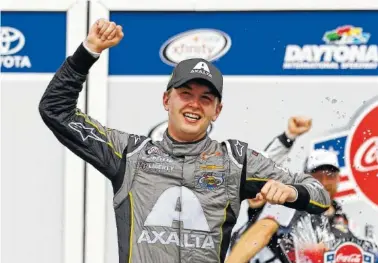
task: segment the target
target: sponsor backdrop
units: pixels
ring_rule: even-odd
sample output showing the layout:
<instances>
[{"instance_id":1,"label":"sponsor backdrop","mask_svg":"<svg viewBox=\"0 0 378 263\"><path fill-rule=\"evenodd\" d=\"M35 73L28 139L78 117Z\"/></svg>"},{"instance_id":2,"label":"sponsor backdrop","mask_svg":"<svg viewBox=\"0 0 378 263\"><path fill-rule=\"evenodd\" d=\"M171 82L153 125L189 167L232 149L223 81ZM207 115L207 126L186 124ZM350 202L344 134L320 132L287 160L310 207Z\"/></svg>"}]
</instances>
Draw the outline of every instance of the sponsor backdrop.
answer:
<instances>
[{"instance_id":1,"label":"sponsor backdrop","mask_svg":"<svg viewBox=\"0 0 378 263\"><path fill-rule=\"evenodd\" d=\"M0 52L1 56L1 72L34 72L38 73L55 72L65 58L66 42L66 35L61 32L66 32L66 12L2 12L1 39L1 48ZM36 33L36 28L43 29L39 36ZM46 38L46 32L48 32L48 38Z\"/></svg>"},{"instance_id":2,"label":"sponsor backdrop","mask_svg":"<svg viewBox=\"0 0 378 263\"><path fill-rule=\"evenodd\" d=\"M120 46L110 50L109 74L108 123L110 127L159 138L166 127L167 114L162 107L162 95L166 87L173 65L185 58L199 56L212 60L225 73L224 98L224 108L219 119L214 124L211 130L211 136L218 140L233 138L244 140L253 148L261 150L277 135L285 130L289 116L302 115L313 118L313 130L298 139L285 165L294 171L301 170L309 149L322 147L337 151L342 169L341 181L338 196L351 220L351 227L356 234L362 237L378 236L378 201L373 192L378 185L377 131L376 122L378 105L377 78L349 77L342 78L318 75L377 75L378 55L377 51L378 33L373 21L378 19L378 12L287 12L195 13L112 12L111 19L125 26L125 37ZM109 206L108 221L107 261L116 260L114 214ZM246 204L244 202L237 228L246 220ZM281 77L279 75L312 75L317 77L298 76ZM278 75L266 78L249 75ZM109 204L112 190L109 188Z\"/></svg>"},{"instance_id":3,"label":"sponsor backdrop","mask_svg":"<svg viewBox=\"0 0 378 263\"><path fill-rule=\"evenodd\" d=\"M48 83L52 77L52 73L59 67L66 55L66 12L2 12L1 38L1 70L3 75L1 82L1 147L2 151L1 162L2 199L1 203L2 217L2 259L6 262L54 262L58 263L63 262L63 199L64 149L42 122L38 112L38 103ZM45 73L40 75L29 73Z\"/></svg>"},{"instance_id":4,"label":"sponsor backdrop","mask_svg":"<svg viewBox=\"0 0 378 263\"><path fill-rule=\"evenodd\" d=\"M110 57L109 74L114 75L165 75L170 74L171 66L183 58L199 56L215 61L225 74L230 75L378 75L378 30L374 23L378 16L378 11L296 12L289 12L190 12L112 12L110 16L112 20L125 26L126 34L125 41L110 51Z\"/></svg>"}]
</instances>

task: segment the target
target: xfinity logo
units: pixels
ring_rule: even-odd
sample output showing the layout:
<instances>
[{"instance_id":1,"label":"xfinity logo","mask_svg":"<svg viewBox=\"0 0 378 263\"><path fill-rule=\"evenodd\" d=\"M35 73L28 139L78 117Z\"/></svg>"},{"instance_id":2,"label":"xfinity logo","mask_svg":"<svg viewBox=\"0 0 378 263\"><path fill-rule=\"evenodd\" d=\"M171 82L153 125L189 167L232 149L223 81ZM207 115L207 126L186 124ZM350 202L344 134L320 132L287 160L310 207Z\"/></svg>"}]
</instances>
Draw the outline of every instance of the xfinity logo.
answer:
<instances>
[{"instance_id":1,"label":"xfinity logo","mask_svg":"<svg viewBox=\"0 0 378 263\"><path fill-rule=\"evenodd\" d=\"M160 56L163 62L169 65L174 66L183 60L194 58L202 58L208 61L214 61L225 55L231 47L231 37L226 33L217 29L212 29L200 28L197 29L186 31L173 36L162 45L160 51Z\"/></svg>"}]
</instances>

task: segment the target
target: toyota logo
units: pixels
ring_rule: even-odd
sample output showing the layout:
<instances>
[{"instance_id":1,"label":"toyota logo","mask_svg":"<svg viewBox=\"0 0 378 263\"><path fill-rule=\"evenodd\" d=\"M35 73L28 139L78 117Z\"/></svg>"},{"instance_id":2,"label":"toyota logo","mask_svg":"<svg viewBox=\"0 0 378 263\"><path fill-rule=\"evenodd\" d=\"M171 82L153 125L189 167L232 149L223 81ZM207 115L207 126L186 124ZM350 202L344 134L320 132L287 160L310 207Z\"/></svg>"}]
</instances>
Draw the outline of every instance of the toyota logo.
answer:
<instances>
[{"instance_id":1,"label":"toyota logo","mask_svg":"<svg viewBox=\"0 0 378 263\"><path fill-rule=\"evenodd\" d=\"M0 52L1 55L11 55L16 53L20 51L24 46L25 42L25 38L23 34L18 30L14 28L10 27L1 27L0 30L1 39Z\"/></svg>"}]
</instances>

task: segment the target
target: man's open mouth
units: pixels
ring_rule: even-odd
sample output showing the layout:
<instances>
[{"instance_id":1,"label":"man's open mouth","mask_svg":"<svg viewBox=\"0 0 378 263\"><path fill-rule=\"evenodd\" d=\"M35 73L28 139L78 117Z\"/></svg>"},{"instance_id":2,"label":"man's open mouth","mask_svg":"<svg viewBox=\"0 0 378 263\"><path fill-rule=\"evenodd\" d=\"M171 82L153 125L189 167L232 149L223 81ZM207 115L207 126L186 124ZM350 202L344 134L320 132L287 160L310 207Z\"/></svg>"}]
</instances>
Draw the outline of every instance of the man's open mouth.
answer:
<instances>
[{"instance_id":1,"label":"man's open mouth","mask_svg":"<svg viewBox=\"0 0 378 263\"><path fill-rule=\"evenodd\" d=\"M194 122L192 121L196 121L201 119L201 116L197 114L191 113L185 113L183 114L185 118L189 121Z\"/></svg>"}]
</instances>

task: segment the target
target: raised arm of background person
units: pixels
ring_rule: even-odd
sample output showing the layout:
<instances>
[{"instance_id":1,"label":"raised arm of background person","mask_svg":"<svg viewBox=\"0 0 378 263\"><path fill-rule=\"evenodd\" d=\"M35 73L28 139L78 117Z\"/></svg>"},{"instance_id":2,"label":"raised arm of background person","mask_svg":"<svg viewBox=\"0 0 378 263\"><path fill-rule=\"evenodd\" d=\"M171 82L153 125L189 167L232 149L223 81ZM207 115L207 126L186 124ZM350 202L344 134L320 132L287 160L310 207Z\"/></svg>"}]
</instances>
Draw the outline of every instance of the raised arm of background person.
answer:
<instances>
[{"instance_id":1,"label":"raised arm of background person","mask_svg":"<svg viewBox=\"0 0 378 263\"><path fill-rule=\"evenodd\" d=\"M264 151L274 162L281 164L286 160L295 141L297 137L307 132L311 129L312 125L312 121L311 119L298 116L294 116L289 118L288 122L288 126L286 130L281 134L273 139L267 146Z\"/></svg>"},{"instance_id":2,"label":"raised arm of background person","mask_svg":"<svg viewBox=\"0 0 378 263\"><path fill-rule=\"evenodd\" d=\"M271 238L277 231L280 225L274 219L266 218L259 220L255 223L242 235L240 239L233 248L225 263L244 263L249 262L249 260L257 255L262 249L268 245Z\"/></svg>"},{"instance_id":3,"label":"raised arm of background person","mask_svg":"<svg viewBox=\"0 0 378 263\"><path fill-rule=\"evenodd\" d=\"M86 48L81 44L71 57L67 58L51 80L40 102L39 107L40 114L44 122L54 134L61 143L67 147L77 155L92 165L112 181L115 177L120 166L123 151L127 145L129 134L118 131L109 129L100 124L99 122L87 115L77 108L77 101L90 68L98 59L88 52ZM114 24L104 20L98 20L91 28L85 43L90 46L93 53L99 53L103 50L119 43L123 36L122 29Z\"/></svg>"},{"instance_id":4,"label":"raised arm of background person","mask_svg":"<svg viewBox=\"0 0 378 263\"><path fill-rule=\"evenodd\" d=\"M281 204L287 207L306 211L311 214L321 214L329 208L331 202L329 194L320 183L309 174L299 173L293 173L286 169L284 169L277 165L274 161L251 149L248 149L246 159L246 176L242 176L241 189L241 200L253 198L263 193L265 199L272 204ZM297 193L295 200L289 200L287 187L291 187L295 189ZM285 183L285 187L281 185Z\"/></svg>"}]
</instances>

